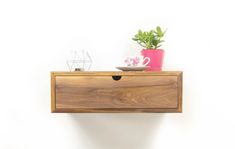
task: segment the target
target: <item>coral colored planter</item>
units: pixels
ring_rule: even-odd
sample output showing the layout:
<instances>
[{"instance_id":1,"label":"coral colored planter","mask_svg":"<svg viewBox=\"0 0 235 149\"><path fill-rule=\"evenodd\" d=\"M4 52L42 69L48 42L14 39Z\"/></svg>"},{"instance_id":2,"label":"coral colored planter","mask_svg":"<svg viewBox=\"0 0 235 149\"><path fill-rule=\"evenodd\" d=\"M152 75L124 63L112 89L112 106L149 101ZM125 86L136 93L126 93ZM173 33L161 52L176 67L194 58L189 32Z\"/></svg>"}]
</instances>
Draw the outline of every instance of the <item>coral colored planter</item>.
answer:
<instances>
[{"instance_id":1,"label":"coral colored planter","mask_svg":"<svg viewBox=\"0 0 235 149\"><path fill-rule=\"evenodd\" d=\"M163 60L164 54L164 50L160 49L144 49L141 51L141 55L145 57L149 57L150 58L150 62L146 65L150 67L146 70L149 71L161 71L162 69Z\"/></svg>"}]
</instances>

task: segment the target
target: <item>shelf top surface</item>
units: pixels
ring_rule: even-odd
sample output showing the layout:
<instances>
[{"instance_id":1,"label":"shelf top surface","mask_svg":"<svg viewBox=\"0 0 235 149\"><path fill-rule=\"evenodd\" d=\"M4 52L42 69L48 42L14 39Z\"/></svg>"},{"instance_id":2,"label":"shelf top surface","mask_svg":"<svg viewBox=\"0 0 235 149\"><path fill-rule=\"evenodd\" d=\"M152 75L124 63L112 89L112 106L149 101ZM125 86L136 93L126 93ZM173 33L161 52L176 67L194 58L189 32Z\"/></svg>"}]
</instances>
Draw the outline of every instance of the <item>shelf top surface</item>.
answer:
<instances>
[{"instance_id":1,"label":"shelf top surface","mask_svg":"<svg viewBox=\"0 0 235 149\"><path fill-rule=\"evenodd\" d=\"M182 73L182 71L52 71L51 74L54 75L181 75Z\"/></svg>"}]
</instances>

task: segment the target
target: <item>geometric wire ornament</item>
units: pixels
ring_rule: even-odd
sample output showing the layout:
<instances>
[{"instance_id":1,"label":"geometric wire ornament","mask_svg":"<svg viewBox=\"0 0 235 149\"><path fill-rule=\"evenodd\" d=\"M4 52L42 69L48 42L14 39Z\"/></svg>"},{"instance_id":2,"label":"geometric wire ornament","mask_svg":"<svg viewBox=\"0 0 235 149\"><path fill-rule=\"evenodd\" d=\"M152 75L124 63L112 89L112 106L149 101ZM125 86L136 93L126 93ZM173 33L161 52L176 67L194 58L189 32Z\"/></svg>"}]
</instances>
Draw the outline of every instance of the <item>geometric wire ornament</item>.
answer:
<instances>
[{"instance_id":1,"label":"geometric wire ornament","mask_svg":"<svg viewBox=\"0 0 235 149\"><path fill-rule=\"evenodd\" d=\"M84 50L71 50L70 57L67 61L67 64L69 71L77 71L77 70L81 71L85 71L89 70L92 64L92 60L88 52Z\"/></svg>"}]
</instances>

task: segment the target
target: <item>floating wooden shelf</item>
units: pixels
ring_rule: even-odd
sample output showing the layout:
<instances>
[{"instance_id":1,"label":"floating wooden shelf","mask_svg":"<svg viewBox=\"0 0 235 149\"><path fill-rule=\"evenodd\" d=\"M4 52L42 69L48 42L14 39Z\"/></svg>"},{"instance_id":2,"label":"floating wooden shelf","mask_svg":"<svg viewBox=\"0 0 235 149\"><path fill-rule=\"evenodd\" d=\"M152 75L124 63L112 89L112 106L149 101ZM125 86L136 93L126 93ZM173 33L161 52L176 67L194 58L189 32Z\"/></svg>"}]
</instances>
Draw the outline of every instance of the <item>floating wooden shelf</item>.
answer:
<instances>
[{"instance_id":1,"label":"floating wooden shelf","mask_svg":"<svg viewBox=\"0 0 235 149\"><path fill-rule=\"evenodd\" d=\"M102 112L106 113L119 112L182 112L182 72L177 71L149 72L121 72L117 71L111 72L51 72L51 112L76 113L82 113L87 112L91 113Z\"/></svg>"}]
</instances>

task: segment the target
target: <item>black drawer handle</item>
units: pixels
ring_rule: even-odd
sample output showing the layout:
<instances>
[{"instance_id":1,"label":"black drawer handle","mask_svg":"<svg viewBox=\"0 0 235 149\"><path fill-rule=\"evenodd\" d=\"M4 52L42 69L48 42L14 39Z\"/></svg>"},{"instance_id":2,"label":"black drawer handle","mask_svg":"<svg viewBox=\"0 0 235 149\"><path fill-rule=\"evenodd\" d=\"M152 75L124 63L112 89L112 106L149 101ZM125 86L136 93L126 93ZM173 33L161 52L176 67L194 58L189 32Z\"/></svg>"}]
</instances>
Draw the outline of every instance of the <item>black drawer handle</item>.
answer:
<instances>
[{"instance_id":1,"label":"black drawer handle","mask_svg":"<svg viewBox=\"0 0 235 149\"><path fill-rule=\"evenodd\" d=\"M116 81L120 80L122 76L112 76L112 79Z\"/></svg>"}]
</instances>

